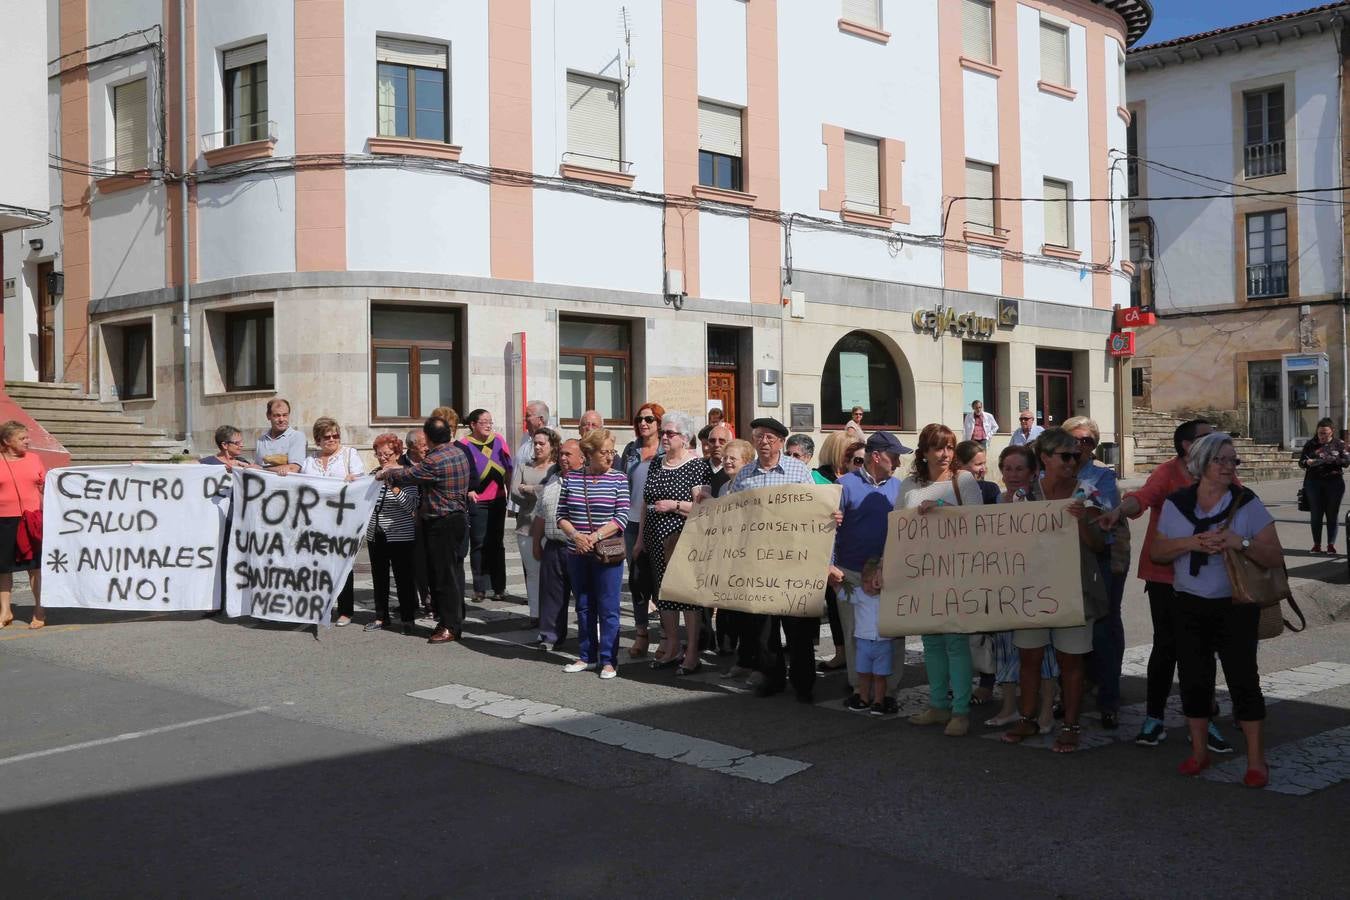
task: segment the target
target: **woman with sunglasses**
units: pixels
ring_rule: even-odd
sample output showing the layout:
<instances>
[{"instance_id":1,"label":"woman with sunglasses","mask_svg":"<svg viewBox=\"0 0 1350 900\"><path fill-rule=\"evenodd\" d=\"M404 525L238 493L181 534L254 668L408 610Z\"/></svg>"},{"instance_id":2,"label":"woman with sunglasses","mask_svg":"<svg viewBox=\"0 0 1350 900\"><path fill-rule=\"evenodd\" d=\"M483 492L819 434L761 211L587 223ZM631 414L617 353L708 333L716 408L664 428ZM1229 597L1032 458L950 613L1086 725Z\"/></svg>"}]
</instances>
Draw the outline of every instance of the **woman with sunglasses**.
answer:
<instances>
[{"instance_id":1,"label":"woman with sunglasses","mask_svg":"<svg viewBox=\"0 0 1350 900\"><path fill-rule=\"evenodd\" d=\"M648 402L639 407L633 419L635 439L627 444L616 466L628 478L630 497L640 500L652 461L661 453L659 427L666 410L659 404ZM653 592L649 558L639 541L639 527L637 521L630 521L624 532L625 545L628 552L629 587L633 605L635 625L635 638L628 650L630 658L640 658L646 655L649 647L649 606ZM657 660L664 658L658 651Z\"/></svg>"},{"instance_id":2,"label":"woman with sunglasses","mask_svg":"<svg viewBox=\"0 0 1350 900\"><path fill-rule=\"evenodd\" d=\"M1019 651L1020 703L1021 720L1002 736L1005 743L1019 743L1042 732L1044 726L1036 719L1036 705L1042 674L1042 664L1047 647L1053 648L1060 667L1064 710L1063 723L1051 749L1058 753L1070 753L1078 748L1081 734L1080 715L1084 689L1085 656L1092 650L1093 622L1105 613L1107 604L1106 589L1097 556L1106 547L1103 534L1089 515L1077 475L1080 465L1078 441L1063 428L1049 428L1037 440L1036 449L1044 475L1027 493L1027 500L1073 500L1068 510L1078 523L1080 573L1085 624L1080 626L1014 630L1014 643Z\"/></svg>"},{"instance_id":3,"label":"woman with sunglasses","mask_svg":"<svg viewBox=\"0 0 1350 900\"><path fill-rule=\"evenodd\" d=\"M679 664L675 674L682 676L697 672L700 667L701 606L660 600L660 589L668 559L668 550L673 548L692 508L695 487L711 485L711 465L689 449L694 436L694 421L688 414L672 411L663 415L660 429L661 453L650 467L644 487L638 512L640 542L651 565L653 593L662 623L662 643L652 668L664 668ZM686 647L681 657L679 642L679 613L685 613Z\"/></svg>"},{"instance_id":4,"label":"woman with sunglasses","mask_svg":"<svg viewBox=\"0 0 1350 900\"><path fill-rule=\"evenodd\" d=\"M843 474L860 471L866 463L865 443L854 441L849 443L845 449L843 459L844 463Z\"/></svg>"},{"instance_id":5,"label":"woman with sunglasses","mask_svg":"<svg viewBox=\"0 0 1350 900\"><path fill-rule=\"evenodd\" d=\"M359 454L354 447L342 445L340 425L332 417L320 417L314 422L312 434L318 450L307 456L300 470L300 474L326 478L340 478L351 482L365 473L365 469ZM349 576L337 599L337 618L334 624L339 627L350 625L354 611L354 570Z\"/></svg>"},{"instance_id":6,"label":"woman with sunglasses","mask_svg":"<svg viewBox=\"0 0 1350 900\"><path fill-rule=\"evenodd\" d=\"M1113 731L1118 725L1121 672L1125 647L1125 637L1121 614L1123 594L1131 560L1129 527L1118 524L1106 537L1107 547L1098 560L1107 589L1109 605L1104 615L1094 623L1093 651L1089 659L1091 679L1098 685L1097 704L1103 727ZM1097 464L1093 455L1100 437L1097 423L1093 419L1081 416L1067 419L1062 427L1076 440L1081 464L1077 476L1085 494L1096 492L1093 502L1105 510L1115 509L1120 502L1116 473L1113 468Z\"/></svg>"},{"instance_id":7,"label":"woman with sunglasses","mask_svg":"<svg viewBox=\"0 0 1350 900\"><path fill-rule=\"evenodd\" d=\"M1224 670L1234 714L1247 742L1248 767L1243 784L1253 788L1265 787L1270 778L1263 751L1262 724L1266 714L1257 665L1258 628L1261 609L1252 603L1236 603L1223 554L1227 551L1240 553L1265 568L1283 565L1283 552L1272 516L1252 490L1235 484L1239 461L1230 436L1217 432L1196 440L1189 450L1185 467L1199 482L1172 494L1165 501L1150 552L1153 562L1174 566L1176 646L1181 699L1191 741L1191 754L1180 766L1179 773L1194 777L1209 766L1208 728L1214 700L1216 651Z\"/></svg>"},{"instance_id":8,"label":"woman with sunglasses","mask_svg":"<svg viewBox=\"0 0 1350 900\"><path fill-rule=\"evenodd\" d=\"M910 475L901 482L896 508L919 509L922 514L938 506L958 504L968 506L981 506L982 498L976 479L967 473L960 473L954 465L956 441L953 431L944 425L932 422L921 430ZM968 634L935 634L922 637L930 689L929 708L909 719L913 725L945 725L944 734L955 737L967 735L969 728L969 709L972 691L972 661Z\"/></svg>"}]
</instances>

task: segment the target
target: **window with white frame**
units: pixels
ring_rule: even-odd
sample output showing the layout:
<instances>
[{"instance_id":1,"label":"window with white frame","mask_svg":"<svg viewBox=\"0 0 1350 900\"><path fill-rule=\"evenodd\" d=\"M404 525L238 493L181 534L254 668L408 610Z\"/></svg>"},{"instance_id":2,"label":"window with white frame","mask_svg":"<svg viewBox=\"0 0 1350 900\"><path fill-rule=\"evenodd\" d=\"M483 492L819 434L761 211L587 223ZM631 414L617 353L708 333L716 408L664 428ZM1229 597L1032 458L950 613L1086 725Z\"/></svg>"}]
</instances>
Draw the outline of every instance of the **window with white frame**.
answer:
<instances>
[{"instance_id":1,"label":"window with white frame","mask_svg":"<svg viewBox=\"0 0 1350 900\"><path fill-rule=\"evenodd\" d=\"M371 310L372 413L375 419L423 419L437 406L457 406L456 379L458 360L455 353L459 324L459 312L453 309L376 305Z\"/></svg>"},{"instance_id":2,"label":"window with white frame","mask_svg":"<svg viewBox=\"0 0 1350 900\"><path fill-rule=\"evenodd\" d=\"M847 133L844 138L845 209L877 215L882 213L880 203L880 145L878 139Z\"/></svg>"},{"instance_id":3,"label":"window with white frame","mask_svg":"<svg viewBox=\"0 0 1350 900\"><path fill-rule=\"evenodd\" d=\"M741 109L699 100L699 185L736 191L743 191L743 122Z\"/></svg>"},{"instance_id":4,"label":"window with white frame","mask_svg":"<svg viewBox=\"0 0 1350 900\"><path fill-rule=\"evenodd\" d=\"M596 169L621 172L626 168L622 158L622 89L618 81L572 72L567 75L567 162Z\"/></svg>"},{"instance_id":5,"label":"window with white frame","mask_svg":"<svg viewBox=\"0 0 1350 900\"><path fill-rule=\"evenodd\" d=\"M1245 135L1244 158L1244 173L1246 178L1252 178L1283 174L1286 170L1285 133L1285 105L1283 85L1244 93L1244 125Z\"/></svg>"},{"instance_id":6,"label":"window with white frame","mask_svg":"<svg viewBox=\"0 0 1350 900\"><path fill-rule=\"evenodd\" d=\"M406 40L381 36L376 39L377 87L377 134L381 137L394 137L443 142L450 141L448 62L448 49L445 45Z\"/></svg>"},{"instance_id":7,"label":"window with white frame","mask_svg":"<svg viewBox=\"0 0 1350 900\"><path fill-rule=\"evenodd\" d=\"M996 230L996 202L992 199L995 195L996 171L995 166L967 159L966 164L965 192L967 197L965 201L965 229L974 233L993 235Z\"/></svg>"},{"instance_id":8,"label":"window with white frame","mask_svg":"<svg viewBox=\"0 0 1350 900\"><path fill-rule=\"evenodd\" d=\"M962 53L966 58L989 64L994 64L993 41L993 14L992 5L984 0L962 0Z\"/></svg>"},{"instance_id":9,"label":"window with white frame","mask_svg":"<svg viewBox=\"0 0 1350 900\"><path fill-rule=\"evenodd\" d=\"M626 422L630 419L629 394L631 332L629 323L610 320L563 317L559 324L559 381L558 385L559 415L562 422L575 423L587 409L596 409L606 421Z\"/></svg>"},{"instance_id":10,"label":"window with white frame","mask_svg":"<svg viewBox=\"0 0 1350 900\"><path fill-rule=\"evenodd\" d=\"M114 126L114 167L117 172L129 172L148 168L147 80L143 78L113 87L112 102Z\"/></svg>"},{"instance_id":11,"label":"window with white frame","mask_svg":"<svg viewBox=\"0 0 1350 900\"><path fill-rule=\"evenodd\" d=\"M1063 87L1070 87L1069 62L1069 37L1067 28L1042 19L1040 28L1041 80L1050 84Z\"/></svg>"},{"instance_id":12,"label":"window with white frame","mask_svg":"<svg viewBox=\"0 0 1350 900\"><path fill-rule=\"evenodd\" d=\"M1043 180L1043 198L1045 243L1050 246L1061 248L1071 248L1072 219L1070 206L1071 188L1067 182L1049 178Z\"/></svg>"},{"instance_id":13,"label":"window with white frame","mask_svg":"<svg viewBox=\"0 0 1350 900\"><path fill-rule=\"evenodd\" d=\"M267 123L268 108L267 85L267 45L265 41L242 47L226 50L223 56L225 113L223 143L227 146L269 138Z\"/></svg>"},{"instance_id":14,"label":"window with white frame","mask_svg":"<svg viewBox=\"0 0 1350 900\"><path fill-rule=\"evenodd\" d=\"M1246 218L1247 248L1247 295L1249 299L1283 297L1288 295L1288 247L1287 214L1285 210L1248 214Z\"/></svg>"},{"instance_id":15,"label":"window with white frame","mask_svg":"<svg viewBox=\"0 0 1350 900\"><path fill-rule=\"evenodd\" d=\"M881 0L842 0L841 19L875 29L881 29Z\"/></svg>"}]
</instances>

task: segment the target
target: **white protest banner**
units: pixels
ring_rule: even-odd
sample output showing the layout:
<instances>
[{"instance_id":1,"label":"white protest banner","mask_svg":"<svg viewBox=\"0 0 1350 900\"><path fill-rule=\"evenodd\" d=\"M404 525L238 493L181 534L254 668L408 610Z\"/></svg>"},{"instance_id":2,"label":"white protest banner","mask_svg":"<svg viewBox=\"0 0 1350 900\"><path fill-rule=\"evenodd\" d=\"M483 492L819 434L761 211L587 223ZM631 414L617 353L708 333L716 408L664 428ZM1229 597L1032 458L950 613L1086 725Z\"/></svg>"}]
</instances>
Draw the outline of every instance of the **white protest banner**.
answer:
<instances>
[{"instance_id":1,"label":"white protest banner","mask_svg":"<svg viewBox=\"0 0 1350 900\"><path fill-rule=\"evenodd\" d=\"M278 621L327 624L332 605L351 571L381 485L369 476L352 482L302 475L275 475L249 470L234 471L233 518L225 583L227 613Z\"/></svg>"},{"instance_id":2,"label":"white protest banner","mask_svg":"<svg viewBox=\"0 0 1350 900\"><path fill-rule=\"evenodd\" d=\"M748 490L695 504L665 571L660 594L663 600L763 614L815 617L821 616L835 533L834 511L838 509L841 488L834 485L794 484Z\"/></svg>"},{"instance_id":3,"label":"white protest banner","mask_svg":"<svg viewBox=\"0 0 1350 900\"><path fill-rule=\"evenodd\" d=\"M44 531L41 598L44 606L139 611L175 611L208 610L218 607L218 570L224 515L217 502L218 491L229 476L225 468L200 465L128 465L60 468L49 473L44 491Z\"/></svg>"},{"instance_id":4,"label":"white protest banner","mask_svg":"<svg viewBox=\"0 0 1350 900\"><path fill-rule=\"evenodd\" d=\"M879 611L880 634L892 637L921 634L994 632L1015 629L1084 625L1078 525L1067 509L1071 500L972 506L945 506L921 515L916 508L892 511L883 559L883 586Z\"/></svg>"}]
</instances>

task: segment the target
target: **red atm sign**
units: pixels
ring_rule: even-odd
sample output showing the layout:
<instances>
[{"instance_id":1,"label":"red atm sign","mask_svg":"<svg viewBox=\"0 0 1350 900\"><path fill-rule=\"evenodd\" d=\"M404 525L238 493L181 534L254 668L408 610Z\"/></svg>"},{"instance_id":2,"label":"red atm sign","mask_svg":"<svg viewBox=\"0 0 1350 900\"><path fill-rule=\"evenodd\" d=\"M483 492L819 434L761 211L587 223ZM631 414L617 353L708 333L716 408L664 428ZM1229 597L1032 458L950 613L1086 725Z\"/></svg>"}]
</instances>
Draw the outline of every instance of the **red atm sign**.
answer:
<instances>
[{"instance_id":1,"label":"red atm sign","mask_svg":"<svg viewBox=\"0 0 1350 900\"><path fill-rule=\"evenodd\" d=\"M1156 316L1153 312L1136 307L1132 307L1116 310L1116 329L1156 325L1157 321Z\"/></svg>"}]
</instances>

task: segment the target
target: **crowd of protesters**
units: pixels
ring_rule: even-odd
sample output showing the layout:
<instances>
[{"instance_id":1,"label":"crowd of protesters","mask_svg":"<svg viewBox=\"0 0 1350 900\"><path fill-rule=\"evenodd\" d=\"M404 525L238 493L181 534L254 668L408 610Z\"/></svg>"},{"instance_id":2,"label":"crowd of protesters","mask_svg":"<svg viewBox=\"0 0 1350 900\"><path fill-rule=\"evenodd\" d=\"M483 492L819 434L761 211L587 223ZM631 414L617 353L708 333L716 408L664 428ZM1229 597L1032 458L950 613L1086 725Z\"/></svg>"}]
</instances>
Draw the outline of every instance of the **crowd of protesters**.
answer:
<instances>
[{"instance_id":1,"label":"crowd of protesters","mask_svg":"<svg viewBox=\"0 0 1350 900\"><path fill-rule=\"evenodd\" d=\"M1248 751L1247 785L1267 783L1260 728L1265 712L1256 666L1257 608L1236 602L1221 553L1239 551L1264 567L1282 564L1272 516L1237 476L1233 441L1198 419L1175 430L1176 458L1155 470L1141 488L1120 497L1114 470L1095 462L1099 427L1085 416L1042 429L1027 409L992 472L987 447L1000 426L977 400L962 422L962 438L940 422L923 427L913 451L888 431L863 432L861 408L820 446L769 417L752 420L748 440L738 440L719 410L699 432L692 415L648 401L637 408L624 449L594 409L579 416L578 438L566 440L550 426L546 403L527 404L524 439L513 453L485 408L460 417L444 406L404 438L386 432L373 439L375 466L371 471L331 417L312 423L313 452L290 420L290 403L277 397L265 407L269 425L247 459L240 428L222 425L203 464L350 480L372 476L382 483L366 533L376 615L363 628L418 633L419 612L436 620L428 642L448 644L461 638L467 600L506 599L505 522L513 514L535 649L559 652L574 622L579 653L561 671L618 676L622 586L626 572L636 634L627 655L682 678L727 656L724 678L739 681L760 697L791 689L799 702L812 703L818 674L844 669L850 689L845 708L879 717L897 715L905 639L882 636L877 628L882 559L890 511L1046 500L1068 500L1078 535L1084 625L983 635L939 634L922 637L929 705L908 720L958 738L970 732L972 707L990 705L986 727L1004 728L1008 744L1049 732L1057 753L1077 750L1091 682L1102 728L1117 729L1124 641L1121 606L1130 557L1128 518L1150 512L1137 576L1144 580L1155 632L1148 667L1147 717L1135 742L1152 746L1165 739L1164 706L1176 670L1192 745L1180 772L1195 775L1232 748L1215 723L1215 656L1222 665ZM687 517L705 499L775 484L839 484L834 556L825 597L833 657L818 662L819 618L760 615L684 604L661 596L664 573ZM46 472L17 421L0 427L0 628L11 624L12 572L28 571L35 601L30 628L43 627L39 576L42 488ZM1320 552L1323 516L1332 553L1349 452L1325 420L1302 454L1316 552ZM351 577L336 597L334 625L348 626L356 615Z\"/></svg>"}]
</instances>

